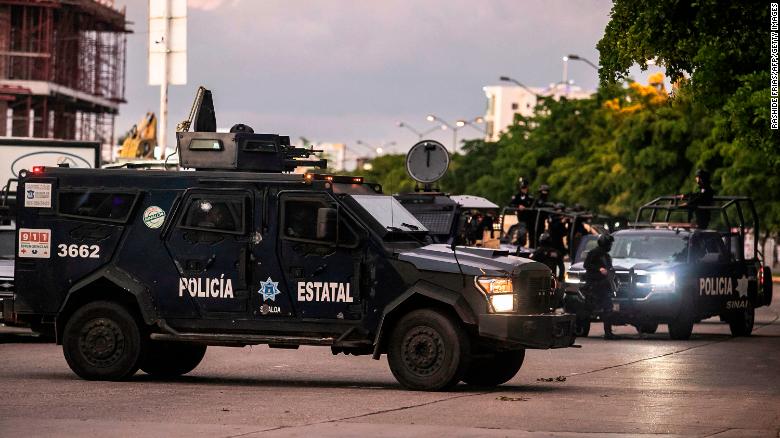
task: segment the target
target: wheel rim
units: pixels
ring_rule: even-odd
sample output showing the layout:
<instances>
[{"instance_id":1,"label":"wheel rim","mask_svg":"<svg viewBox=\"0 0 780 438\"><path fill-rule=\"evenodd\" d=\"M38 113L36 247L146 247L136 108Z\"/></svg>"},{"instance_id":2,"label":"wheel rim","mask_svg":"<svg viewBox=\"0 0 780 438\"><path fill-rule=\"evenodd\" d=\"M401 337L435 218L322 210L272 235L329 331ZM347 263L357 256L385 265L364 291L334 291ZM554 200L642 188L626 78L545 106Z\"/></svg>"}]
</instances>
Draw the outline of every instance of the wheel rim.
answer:
<instances>
[{"instance_id":1,"label":"wheel rim","mask_svg":"<svg viewBox=\"0 0 780 438\"><path fill-rule=\"evenodd\" d=\"M98 367L105 367L110 366L118 361L122 356L125 350L125 339L120 326L115 321L104 318L98 318L90 321L85 324L80 331L79 340L79 350L85 359L92 365Z\"/></svg>"},{"instance_id":2,"label":"wheel rim","mask_svg":"<svg viewBox=\"0 0 780 438\"><path fill-rule=\"evenodd\" d=\"M416 327L408 332L404 339L401 353L404 364L411 372L421 376L427 376L432 374L440 368L444 358L444 343L440 334L434 329L427 327Z\"/></svg>"}]
</instances>

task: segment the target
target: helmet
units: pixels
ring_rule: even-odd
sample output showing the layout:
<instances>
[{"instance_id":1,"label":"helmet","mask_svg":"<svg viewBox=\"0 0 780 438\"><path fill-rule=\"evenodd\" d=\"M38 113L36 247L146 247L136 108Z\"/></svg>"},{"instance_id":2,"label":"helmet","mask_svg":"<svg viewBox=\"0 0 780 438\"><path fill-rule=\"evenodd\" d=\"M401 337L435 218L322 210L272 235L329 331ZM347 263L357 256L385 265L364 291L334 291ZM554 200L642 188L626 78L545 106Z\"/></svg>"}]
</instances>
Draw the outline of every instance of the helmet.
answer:
<instances>
[{"instance_id":1,"label":"helmet","mask_svg":"<svg viewBox=\"0 0 780 438\"><path fill-rule=\"evenodd\" d=\"M546 191L549 192L550 190L550 189L549 185L545 184L541 184L539 188L539 191L542 192Z\"/></svg>"},{"instance_id":2,"label":"helmet","mask_svg":"<svg viewBox=\"0 0 780 438\"><path fill-rule=\"evenodd\" d=\"M554 208L557 210L561 210L561 211L565 210L565 204L559 202L554 204Z\"/></svg>"},{"instance_id":3,"label":"helmet","mask_svg":"<svg viewBox=\"0 0 780 438\"><path fill-rule=\"evenodd\" d=\"M702 182L706 184L710 181L710 174L707 170L700 168L696 170L695 175L695 176L700 178Z\"/></svg>"},{"instance_id":4,"label":"helmet","mask_svg":"<svg viewBox=\"0 0 780 438\"><path fill-rule=\"evenodd\" d=\"M524 177L519 177L518 180L518 187L521 188L527 188L529 185L528 181L523 178Z\"/></svg>"},{"instance_id":5,"label":"helmet","mask_svg":"<svg viewBox=\"0 0 780 438\"><path fill-rule=\"evenodd\" d=\"M539 237L539 243L542 244L549 244L551 241L551 237L549 233L545 232L543 232Z\"/></svg>"},{"instance_id":6,"label":"helmet","mask_svg":"<svg viewBox=\"0 0 780 438\"><path fill-rule=\"evenodd\" d=\"M243 124L239 123L234 125L230 128L230 133L254 133L254 131L250 126Z\"/></svg>"},{"instance_id":7,"label":"helmet","mask_svg":"<svg viewBox=\"0 0 780 438\"><path fill-rule=\"evenodd\" d=\"M611 249L614 238L612 235L608 234L601 234L599 237L597 242L598 246L607 251Z\"/></svg>"}]
</instances>

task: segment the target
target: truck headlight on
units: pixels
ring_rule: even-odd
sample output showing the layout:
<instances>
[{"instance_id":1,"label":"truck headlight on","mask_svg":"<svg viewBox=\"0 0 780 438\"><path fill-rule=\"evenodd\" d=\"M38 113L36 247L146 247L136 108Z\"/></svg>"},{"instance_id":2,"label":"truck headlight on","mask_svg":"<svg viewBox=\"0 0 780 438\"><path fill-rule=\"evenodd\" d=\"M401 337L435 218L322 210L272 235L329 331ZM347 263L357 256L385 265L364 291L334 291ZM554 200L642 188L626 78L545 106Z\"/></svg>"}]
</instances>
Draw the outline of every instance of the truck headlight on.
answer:
<instances>
[{"instance_id":1,"label":"truck headlight on","mask_svg":"<svg viewBox=\"0 0 780 438\"><path fill-rule=\"evenodd\" d=\"M657 272L650 273L650 284L654 291L663 292L670 292L674 290L675 282L675 274L672 272L661 271Z\"/></svg>"},{"instance_id":2,"label":"truck headlight on","mask_svg":"<svg viewBox=\"0 0 780 438\"><path fill-rule=\"evenodd\" d=\"M497 313L514 312L516 309L516 301L511 278L501 277L480 277L476 279L477 285L481 291L485 293L492 310Z\"/></svg>"}]
</instances>

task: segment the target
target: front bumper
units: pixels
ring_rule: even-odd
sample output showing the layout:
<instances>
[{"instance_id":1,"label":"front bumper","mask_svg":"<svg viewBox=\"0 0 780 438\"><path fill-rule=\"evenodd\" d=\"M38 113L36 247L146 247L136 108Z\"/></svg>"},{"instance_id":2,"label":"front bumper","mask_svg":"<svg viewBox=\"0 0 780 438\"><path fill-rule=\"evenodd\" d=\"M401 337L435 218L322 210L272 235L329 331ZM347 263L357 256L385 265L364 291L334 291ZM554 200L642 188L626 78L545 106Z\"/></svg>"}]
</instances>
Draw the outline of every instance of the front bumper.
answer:
<instances>
[{"instance_id":1,"label":"front bumper","mask_svg":"<svg viewBox=\"0 0 780 438\"><path fill-rule=\"evenodd\" d=\"M513 315L509 314L480 314L479 319L479 336L531 349L565 348L574 344L575 338L574 332L576 317L572 314Z\"/></svg>"},{"instance_id":2,"label":"front bumper","mask_svg":"<svg viewBox=\"0 0 780 438\"><path fill-rule=\"evenodd\" d=\"M647 297L639 299L629 298L613 298L613 314L618 322L628 323L639 320L649 320L665 322L671 321L677 318L680 312L681 306L681 302L680 295L678 291L667 293L651 293Z\"/></svg>"}]
</instances>

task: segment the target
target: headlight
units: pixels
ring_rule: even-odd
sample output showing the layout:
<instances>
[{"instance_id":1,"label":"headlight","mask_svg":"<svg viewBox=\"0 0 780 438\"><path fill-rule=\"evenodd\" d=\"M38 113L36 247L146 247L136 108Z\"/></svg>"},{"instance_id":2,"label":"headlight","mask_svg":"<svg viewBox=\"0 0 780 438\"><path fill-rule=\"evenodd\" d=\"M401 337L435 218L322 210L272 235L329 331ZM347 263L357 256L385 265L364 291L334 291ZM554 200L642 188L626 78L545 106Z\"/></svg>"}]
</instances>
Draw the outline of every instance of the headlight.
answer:
<instances>
[{"instance_id":1,"label":"headlight","mask_svg":"<svg viewBox=\"0 0 780 438\"><path fill-rule=\"evenodd\" d=\"M572 273L568 271L564 273L564 281L565 283L576 284L580 283L579 274L576 273Z\"/></svg>"},{"instance_id":2,"label":"headlight","mask_svg":"<svg viewBox=\"0 0 780 438\"><path fill-rule=\"evenodd\" d=\"M672 272L668 272L662 271L660 272L650 273L650 283L654 291L673 291L675 283L675 274Z\"/></svg>"},{"instance_id":3,"label":"headlight","mask_svg":"<svg viewBox=\"0 0 780 438\"><path fill-rule=\"evenodd\" d=\"M476 280L478 287L485 293L494 312L512 312L516 310L516 301L511 278L501 277L481 277Z\"/></svg>"},{"instance_id":4,"label":"headlight","mask_svg":"<svg viewBox=\"0 0 780 438\"><path fill-rule=\"evenodd\" d=\"M494 295L490 296L490 302L495 312L513 312L515 309L515 300L513 294L502 294L500 295Z\"/></svg>"}]
</instances>

